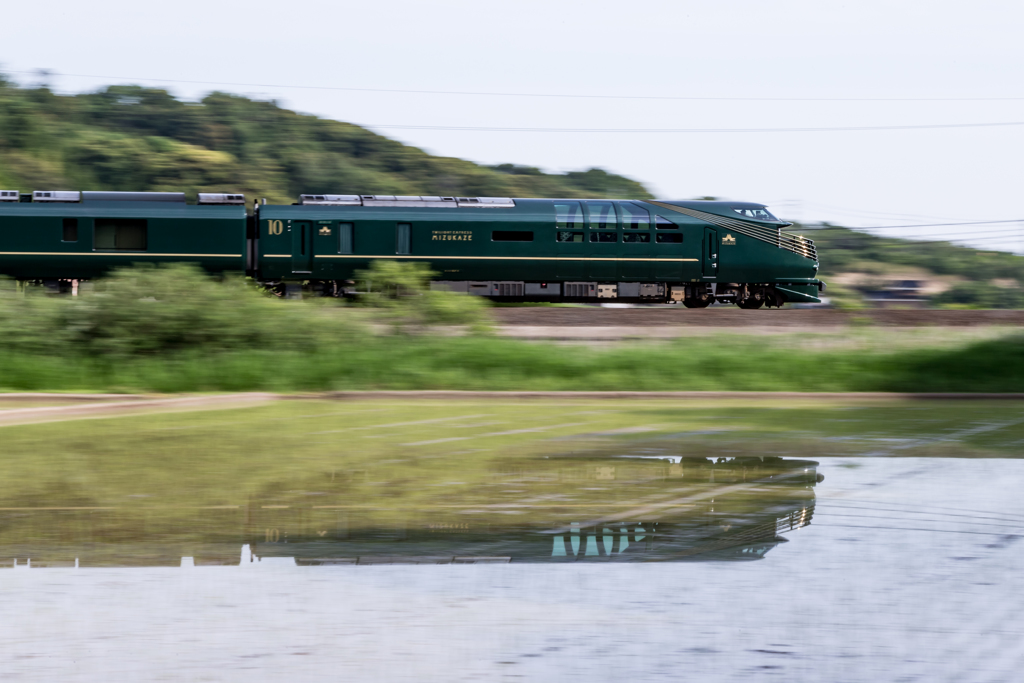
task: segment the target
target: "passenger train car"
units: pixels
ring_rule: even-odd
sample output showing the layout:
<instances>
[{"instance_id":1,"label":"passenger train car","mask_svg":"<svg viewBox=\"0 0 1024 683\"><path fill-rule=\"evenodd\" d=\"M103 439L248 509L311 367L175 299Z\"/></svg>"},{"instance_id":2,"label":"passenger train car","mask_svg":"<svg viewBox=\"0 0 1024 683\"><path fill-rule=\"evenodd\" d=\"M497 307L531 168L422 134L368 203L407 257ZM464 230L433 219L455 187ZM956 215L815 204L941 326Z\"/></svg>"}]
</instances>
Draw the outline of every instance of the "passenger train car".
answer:
<instances>
[{"instance_id":1,"label":"passenger train car","mask_svg":"<svg viewBox=\"0 0 1024 683\"><path fill-rule=\"evenodd\" d=\"M812 240L783 232L790 224L775 218L763 204L719 201L649 201L357 195L302 195L294 205L255 204L248 214L243 194L199 194L196 205L187 204L184 193L34 192L1 191L0 196L0 274L59 286L73 280L92 279L119 265L143 262L193 262L210 272L240 271L285 292L303 287L334 297L354 292L354 273L378 259L424 262L438 274L434 287L507 300L566 301L680 302L689 307L703 307L717 301L751 309L793 302L817 302L824 283L817 279L818 259Z\"/></svg>"}]
</instances>

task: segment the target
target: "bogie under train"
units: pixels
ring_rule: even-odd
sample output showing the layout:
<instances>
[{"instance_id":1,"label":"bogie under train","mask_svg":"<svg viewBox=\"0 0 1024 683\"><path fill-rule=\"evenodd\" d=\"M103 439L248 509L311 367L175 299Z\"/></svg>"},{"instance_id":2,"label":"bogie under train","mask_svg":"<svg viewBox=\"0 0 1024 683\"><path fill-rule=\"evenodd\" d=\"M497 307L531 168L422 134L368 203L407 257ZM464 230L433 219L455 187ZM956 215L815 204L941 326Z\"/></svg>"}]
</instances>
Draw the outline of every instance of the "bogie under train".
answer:
<instances>
[{"instance_id":1,"label":"bogie under train","mask_svg":"<svg viewBox=\"0 0 1024 683\"><path fill-rule=\"evenodd\" d=\"M512 301L678 302L690 307L732 302L743 308L779 306L787 302L817 302L824 283L817 279L818 257L812 240L782 232L791 224L778 220L761 204L718 201L662 201L305 195L294 205L257 204L247 213L243 194L200 194L196 204L187 204L184 193L36 192L28 195L6 190L0 193L0 275L66 288L71 281L93 279L116 267L133 263L192 262L211 272L241 272L283 291L304 287L333 297L354 292L354 273L378 259L427 263L438 274L434 287Z\"/></svg>"}]
</instances>

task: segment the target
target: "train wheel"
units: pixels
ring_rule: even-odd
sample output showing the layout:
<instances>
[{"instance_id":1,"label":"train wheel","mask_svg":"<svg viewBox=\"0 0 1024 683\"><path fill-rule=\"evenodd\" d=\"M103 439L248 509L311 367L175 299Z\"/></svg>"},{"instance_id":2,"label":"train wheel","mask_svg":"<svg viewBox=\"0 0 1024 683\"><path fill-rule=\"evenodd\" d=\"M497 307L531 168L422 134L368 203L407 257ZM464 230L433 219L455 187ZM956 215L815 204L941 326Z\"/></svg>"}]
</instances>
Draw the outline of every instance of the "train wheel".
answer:
<instances>
[{"instance_id":1,"label":"train wheel","mask_svg":"<svg viewBox=\"0 0 1024 683\"><path fill-rule=\"evenodd\" d=\"M713 297L709 296L705 299L687 299L683 301L684 306L688 308L704 308L709 306L713 301Z\"/></svg>"},{"instance_id":2,"label":"train wheel","mask_svg":"<svg viewBox=\"0 0 1024 683\"><path fill-rule=\"evenodd\" d=\"M764 304L764 299L755 299L751 297L745 300L737 301L737 306L742 309L757 309L761 308Z\"/></svg>"}]
</instances>

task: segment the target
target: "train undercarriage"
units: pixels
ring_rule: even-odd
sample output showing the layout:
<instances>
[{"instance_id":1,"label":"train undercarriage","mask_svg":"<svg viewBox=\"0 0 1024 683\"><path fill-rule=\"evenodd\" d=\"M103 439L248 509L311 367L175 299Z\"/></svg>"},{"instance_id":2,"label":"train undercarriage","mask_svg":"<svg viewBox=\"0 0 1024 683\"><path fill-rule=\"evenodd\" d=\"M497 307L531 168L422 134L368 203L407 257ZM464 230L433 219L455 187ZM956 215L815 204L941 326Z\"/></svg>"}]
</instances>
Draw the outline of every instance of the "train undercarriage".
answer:
<instances>
[{"instance_id":1,"label":"train undercarriage","mask_svg":"<svg viewBox=\"0 0 1024 683\"><path fill-rule=\"evenodd\" d=\"M430 289L481 296L497 301L508 302L620 303L637 304L681 304L688 308L704 308L713 304L734 304L743 309L752 309L780 307L789 300L773 283L691 283L684 284L621 282L606 283L591 281L541 283L517 281L434 281ZM315 296L357 298L361 293L353 281L309 281L303 282L270 282L264 284L280 295L289 298L299 298L305 293Z\"/></svg>"},{"instance_id":2,"label":"train undercarriage","mask_svg":"<svg viewBox=\"0 0 1024 683\"><path fill-rule=\"evenodd\" d=\"M681 304L688 308L704 308L714 304L734 304L743 309L752 309L780 307L789 300L775 285L767 283L693 283L681 284L624 282L608 283L594 282L534 283L518 281L439 281L431 283L431 289L482 296L496 301L511 302L617 303L640 304ZM353 280L316 280L312 281L265 281L260 284L283 298L301 298L305 295L338 298L358 298L361 293ZM76 294L80 283L88 281L55 280L25 280L24 284L44 287L53 294Z\"/></svg>"}]
</instances>

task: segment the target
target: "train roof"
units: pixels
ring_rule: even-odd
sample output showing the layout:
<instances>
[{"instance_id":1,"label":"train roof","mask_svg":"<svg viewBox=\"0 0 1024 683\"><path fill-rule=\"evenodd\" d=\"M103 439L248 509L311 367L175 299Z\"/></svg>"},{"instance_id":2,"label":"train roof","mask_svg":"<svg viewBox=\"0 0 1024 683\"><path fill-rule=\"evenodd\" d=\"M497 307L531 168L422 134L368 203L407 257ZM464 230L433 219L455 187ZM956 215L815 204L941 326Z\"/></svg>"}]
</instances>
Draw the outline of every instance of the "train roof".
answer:
<instances>
[{"instance_id":1,"label":"train roof","mask_svg":"<svg viewBox=\"0 0 1024 683\"><path fill-rule=\"evenodd\" d=\"M793 224L777 218L768 211L764 203L721 200L655 200L647 202L662 206L677 207L690 210L686 212L702 212L726 218L765 223L780 227L784 227Z\"/></svg>"},{"instance_id":2,"label":"train roof","mask_svg":"<svg viewBox=\"0 0 1024 683\"><path fill-rule=\"evenodd\" d=\"M218 206L144 202L122 202L100 202L51 204L33 203L0 203L0 216L37 217L91 217L96 216L112 218L147 218L178 217L194 219L200 218L217 219L245 219L246 211L245 206Z\"/></svg>"},{"instance_id":3,"label":"train roof","mask_svg":"<svg viewBox=\"0 0 1024 683\"><path fill-rule=\"evenodd\" d=\"M656 200L589 198L536 198L420 196L303 194L294 205L263 205L260 209L268 219L300 215L310 218L321 216L328 218L337 210L368 210L383 209L414 210L418 215L421 209L444 212L445 217L478 215L481 211L489 213L494 220L500 215L508 213L520 214L540 211L549 212L552 204L560 202L595 201L610 201L652 205L663 210L677 211L695 218L702 218L709 215L726 219L766 224L774 228L785 227L792 224L775 218L763 203L719 200Z\"/></svg>"},{"instance_id":4,"label":"train roof","mask_svg":"<svg viewBox=\"0 0 1024 683\"><path fill-rule=\"evenodd\" d=\"M23 194L13 190L0 191L0 215L9 216L92 216L101 215L107 217L147 217L151 218L185 216L192 218L244 218L246 212L244 194L199 193L196 204L187 204L184 192L117 192L95 191L38 191Z\"/></svg>"}]
</instances>

